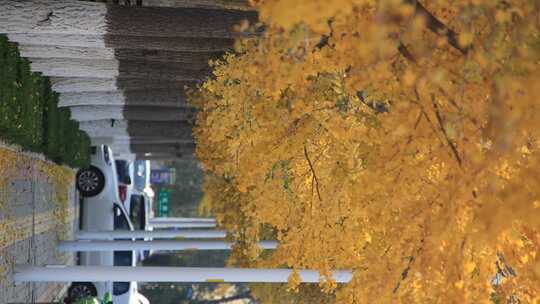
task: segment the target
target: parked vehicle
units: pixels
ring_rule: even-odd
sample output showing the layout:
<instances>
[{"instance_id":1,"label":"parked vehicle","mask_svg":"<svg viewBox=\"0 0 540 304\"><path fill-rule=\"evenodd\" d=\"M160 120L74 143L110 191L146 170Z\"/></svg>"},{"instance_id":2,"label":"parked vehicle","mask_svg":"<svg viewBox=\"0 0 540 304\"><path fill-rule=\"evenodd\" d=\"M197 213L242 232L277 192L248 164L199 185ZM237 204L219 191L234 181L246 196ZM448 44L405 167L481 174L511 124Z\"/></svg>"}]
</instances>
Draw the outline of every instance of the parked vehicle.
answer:
<instances>
[{"instance_id":1,"label":"parked vehicle","mask_svg":"<svg viewBox=\"0 0 540 304\"><path fill-rule=\"evenodd\" d=\"M80 229L92 231L101 230L112 230L114 227L112 214L113 206L121 201L119 200L117 176L112 150L106 145L96 146L91 148L91 163L90 167L81 169L76 173L76 187L80 192L82 197L80 211L81 211L80 222Z\"/></svg>"},{"instance_id":2,"label":"parked vehicle","mask_svg":"<svg viewBox=\"0 0 540 304\"><path fill-rule=\"evenodd\" d=\"M76 187L81 193L82 198L81 202L80 229L89 231L108 230L133 230L134 228L130 220L129 215L120 198L119 191L119 182L116 163L111 149L106 145L91 147L91 166L78 171L76 175ZM68 298L72 300L88 297L97 297L102 298L107 292L111 293L115 304L139 304L140 300L136 300L137 288L136 282L73 282L68 291ZM136 253L132 251L117 251L115 252L81 252L79 256L79 264L87 266L135 266L137 260Z\"/></svg>"},{"instance_id":3,"label":"parked vehicle","mask_svg":"<svg viewBox=\"0 0 540 304\"><path fill-rule=\"evenodd\" d=\"M153 197L153 193L150 182L150 161L146 160L136 160L130 164L130 174L133 185L131 192L130 206L129 209L132 221L136 227L136 229L145 230L154 230L148 224L149 218L153 217L153 208L152 203ZM142 251L140 256L141 260L149 256L152 251L145 250L147 251ZM144 240L151 240L149 237Z\"/></svg>"},{"instance_id":4,"label":"parked vehicle","mask_svg":"<svg viewBox=\"0 0 540 304\"><path fill-rule=\"evenodd\" d=\"M102 297L108 292L112 294L113 303L118 304L138 304L137 286L137 282L73 282L68 291L68 298L74 300L83 297ZM89 266L136 266L137 258L136 252L132 251L117 251L111 252L105 251L103 252L82 252L80 256L80 265ZM114 230L133 230L134 228L125 209L121 203L115 202L112 209L109 209L110 216L105 216L102 222L106 224L112 221Z\"/></svg>"},{"instance_id":5,"label":"parked vehicle","mask_svg":"<svg viewBox=\"0 0 540 304\"><path fill-rule=\"evenodd\" d=\"M134 194L131 196L130 211L130 218L136 230L144 230L151 231L154 229L149 224L149 219L153 217L153 212L151 211L152 205L151 198L144 193L142 194ZM140 259L142 260L148 257L152 252L151 250L144 250L140 252ZM144 241L151 241L153 238L145 238Z\"/></svg>"}]
</instances>

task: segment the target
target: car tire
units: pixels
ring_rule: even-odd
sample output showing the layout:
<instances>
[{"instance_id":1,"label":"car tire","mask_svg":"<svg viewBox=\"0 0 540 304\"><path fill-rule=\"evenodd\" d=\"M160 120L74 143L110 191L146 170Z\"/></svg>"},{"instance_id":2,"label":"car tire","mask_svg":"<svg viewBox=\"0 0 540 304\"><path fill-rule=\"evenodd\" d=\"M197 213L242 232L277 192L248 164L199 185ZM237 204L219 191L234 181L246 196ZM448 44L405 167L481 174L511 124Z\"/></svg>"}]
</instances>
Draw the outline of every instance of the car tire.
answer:
<instances>
[{"instance_id":1,"label":"car tire","mask_svg":"<svg viewBox=\"0 0 540 304\"><path fill-rule=\"evenodd\" d=\"M77 300L82 298L95 297L97 296L97 291L95 287L92 283L84 282L75 282L71 284L71 285L68 289L67 295L70 301L73 302Z\"/></svg>"},{"instance_id":2,"label":"car tire","mask_svg":"<svg viewBox=\"0 0 540 304\"><path fill-rule=\"evenodd\" d=\"M80 191L82 196L87 197L91 197L96 195L100 193L103 189L105 185L105 177L103 173L98 168L94 166L90 166L89 168L79 170L76 175L76 188Z\"/></svg>"}]
</instances>

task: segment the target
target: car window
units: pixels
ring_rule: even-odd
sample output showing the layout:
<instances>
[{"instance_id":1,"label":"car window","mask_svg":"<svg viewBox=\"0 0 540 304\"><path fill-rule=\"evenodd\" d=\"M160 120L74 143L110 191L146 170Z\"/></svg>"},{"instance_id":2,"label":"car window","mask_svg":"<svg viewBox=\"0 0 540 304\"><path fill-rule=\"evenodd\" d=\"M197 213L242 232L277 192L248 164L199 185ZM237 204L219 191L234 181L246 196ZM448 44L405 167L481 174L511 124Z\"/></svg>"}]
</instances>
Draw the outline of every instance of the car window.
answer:
<instances>
[{"instance_id":1,"label":"car window","mask_svg":"<svg viewBox=\"0 0 540 304\"><path fill-rule=\"evenodd\" d=\"M127 185L131 185L131 180L129 174L129 163L125 160L115 160L115 164L117 171L117 175L118 181Z\"/></svg>"},{"instance_id":2,"label":"car window","mask_svg":"<svg viewBox=\"0 0 540 304\"><path fill-rule=\"evenodd\" d=\"M145 219L144 218L145 214L144 213L144 196L140 195L132 195L130 201L130 218L132 223L135 227L135 229L139 230L143 230L145 229L144 224Z\"/></svg>"},{"instance_id":3,"label":"car window","mask_svg":"<svg viewBox=\"0 0 540 304\"><path fill-rule=\"evenodd\" d=\"M115 251L114 254L114 266L132 266L132 260L133 256L131 251ZM116 295L121 295L129 291L130 286L130 282L113 282L113 294Z\"/></svg>"},{"instance_id":4,"label":"car window","mask_svg":"<svg viewBox=\"0 0 540 304\"><path fill-rule=\"evenodd\" d=\"M117 230L130 230L130 227L125 214L122 209L117 206L114 206L114 229Z\"/></svg>"},{"instance_id":5,"label":"car window","mask_svg":"<svg viewBox=\"0 0 540 304\"><path fill-rule=\"evenodd\" d=\"M146 178L145 180L146 174L146 165L145 161L137 160L134 165L134 177L133 175L134 181L134 185L137 190L143 192L146 185Z\"/></svg>"}]
</instances>

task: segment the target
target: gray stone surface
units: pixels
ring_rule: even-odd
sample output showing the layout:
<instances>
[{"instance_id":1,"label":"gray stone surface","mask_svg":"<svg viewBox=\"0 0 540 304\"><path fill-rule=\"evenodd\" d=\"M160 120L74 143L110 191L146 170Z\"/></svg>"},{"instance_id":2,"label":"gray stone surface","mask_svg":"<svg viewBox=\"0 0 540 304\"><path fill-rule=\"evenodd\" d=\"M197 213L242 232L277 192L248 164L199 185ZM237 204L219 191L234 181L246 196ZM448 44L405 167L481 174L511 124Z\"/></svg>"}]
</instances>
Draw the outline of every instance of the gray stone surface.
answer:
<instances>
[{"instance_id":1,"label":"gray stone surface","mask_svg":"<svg viewBox=\"0 0 540 304\"><path fill-rule=\"evenodd\" d=\"M53 185L46 176L17 174L15 178L9 180L6 187L0 187L0 201L2 202L0 210L0 223L9 224L5 227L0 229L0 239L5 241L0 243L0 304L9 303L27 303L48 302L59 299L59 293L66 288L63 284L47 283L24 283L14 284L13 279L13 265L20 264L45 265L50 264L68 264L73 265L75 261L74 255L61 253L56 250L56 244L62 234L72 238L75 227L78 225L78 196L73 186L69 193L70 200L69 208L75 208L73 219L65 234L59 231L61 227L54 220L54 210L58 207ZM6 239L8 246L2 248L6 243Z\"/></svg>"}]
</instances>

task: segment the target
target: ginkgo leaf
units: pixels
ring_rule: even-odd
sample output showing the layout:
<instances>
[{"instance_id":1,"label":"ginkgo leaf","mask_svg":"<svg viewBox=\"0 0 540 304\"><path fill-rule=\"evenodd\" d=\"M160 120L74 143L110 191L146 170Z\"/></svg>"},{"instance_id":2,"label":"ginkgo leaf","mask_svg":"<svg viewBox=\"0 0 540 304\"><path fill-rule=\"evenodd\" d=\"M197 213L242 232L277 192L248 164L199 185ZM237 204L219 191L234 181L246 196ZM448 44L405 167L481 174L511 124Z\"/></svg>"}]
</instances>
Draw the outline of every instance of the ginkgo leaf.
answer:
<instances>
[{"instance_id":1,"label":"ginkgo leaf","mask_svg":"<svg viewBox=\"0 0 540 304\"><path fill-rule=\"evenodd\" d=\"M266 33L242 42L242 54L227 56L213 68L215 77L206 81L190 100L201 109L194 132L197 143L197 155L208 172L204 201L236 241L231 261L246 266L309 268L318 270L322 276L332 269L356 269L352 282L336 290L336 303L486 303L494 292L501 302L540 302L540 283L536 268L540 246L538 203L540 196L540 106L540 43L539 6L535 1L403 1L389 0L289 1L269 0L256 1ZM254 244L264 236L278 238L281 246L274 252L261 254ZM308 287L291 283L308 302ZM336 286L329 281L319 287L328 293Z\"/></svg>"}]
</instances>

